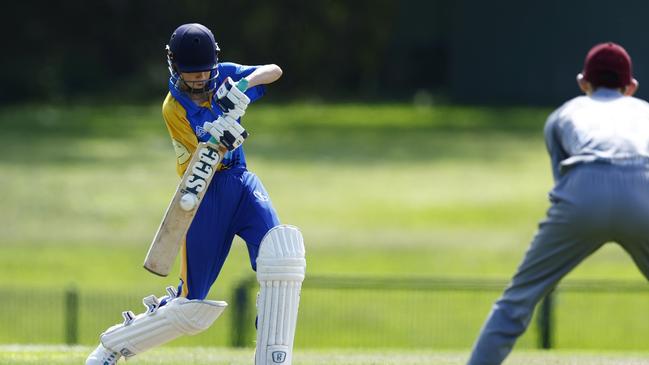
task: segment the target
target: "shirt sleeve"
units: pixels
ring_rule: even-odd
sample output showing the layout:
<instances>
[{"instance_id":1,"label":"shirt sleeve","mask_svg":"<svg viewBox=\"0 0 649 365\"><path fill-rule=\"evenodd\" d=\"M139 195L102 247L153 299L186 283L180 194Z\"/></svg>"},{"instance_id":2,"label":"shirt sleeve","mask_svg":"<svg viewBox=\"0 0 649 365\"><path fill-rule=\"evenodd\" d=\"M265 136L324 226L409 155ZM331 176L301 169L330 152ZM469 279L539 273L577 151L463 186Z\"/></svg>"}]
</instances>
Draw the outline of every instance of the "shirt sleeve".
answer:
<instances>
[{"instance_id":1,"label":"shirt sleeve","mask_svg":"<svg viewBox=\"0 0 649 365\"><path fill-rule=\"evenodd\" d=\"M553 176L555 182L559 180L561 172L560 171L560 163L569 156L561 144L559 127L560 115L560 110L557 110L548 117L544 128L544 132L546 147L549 154Z\"/></svg>"},{"instance_id":2,"label":"shirt sleeve","mask_svg":"<svg viewBox=\"0 0 649 365\"><path fill-rule=\"evenodd\" d=\"M221 67L221 72L224 72L225 76L228 76L232 78L232 80L236 82L248 76L258 68L261 66L242 65L230 62L223 62L219 64ZM253 102L259 99L265 95L266 89L264 85L258 85L248 89L245 93L251 100Z\"/></svg>"},{"instance_id":3,"label":"shirt sleeve","mask_svg":"<svg viewBox=\"0 0 649 365\"><path fill-rule=\"evenodd\" d=\"M193 153L196 149L198 144L198 140L191 127L189 122L186 117L186 113L183 107L169 94L168 94L163 104L162 111L166 126L172 140L173 147L176 155L176 169L179 176L183 175L185 171Z\"/></svg>"}]
</instances>

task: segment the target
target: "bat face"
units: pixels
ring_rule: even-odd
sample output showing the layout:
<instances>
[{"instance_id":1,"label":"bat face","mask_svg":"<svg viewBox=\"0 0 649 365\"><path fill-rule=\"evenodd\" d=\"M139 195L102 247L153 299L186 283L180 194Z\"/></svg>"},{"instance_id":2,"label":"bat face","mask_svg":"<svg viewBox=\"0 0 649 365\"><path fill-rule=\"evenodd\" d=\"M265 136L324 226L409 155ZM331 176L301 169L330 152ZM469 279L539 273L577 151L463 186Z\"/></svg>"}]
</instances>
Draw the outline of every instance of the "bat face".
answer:
<instances>
[{"instance_id":1,"label":"bat face","mask_svg":"<svg viewBox=\"0 0 649 365\"><path fill-rule=\"evenodd\" d=\"M222 158L222 154L216 144L205 142L200 142L167 209L145 259L144 268L157 275L164 276L168 275L175 261L177 254L206 191ZM181 204L181 199L186 200L188 194L194 195L193 204L189 210L185 201Z\"/></svg>"},{"instance_id":2,"label":"bat face","mask_svg":"<svg viewBox=\"0 0 649 365\"><path fill-rule=\"evenodd\" d=\"M207 144L197 152L198 160L187 168L191 168L191 174L185 183L184 190L186 192L192 193L198 196L205 189L215 170L220 159L219 153L216 148Z\"/></svg>"}]
</instances>

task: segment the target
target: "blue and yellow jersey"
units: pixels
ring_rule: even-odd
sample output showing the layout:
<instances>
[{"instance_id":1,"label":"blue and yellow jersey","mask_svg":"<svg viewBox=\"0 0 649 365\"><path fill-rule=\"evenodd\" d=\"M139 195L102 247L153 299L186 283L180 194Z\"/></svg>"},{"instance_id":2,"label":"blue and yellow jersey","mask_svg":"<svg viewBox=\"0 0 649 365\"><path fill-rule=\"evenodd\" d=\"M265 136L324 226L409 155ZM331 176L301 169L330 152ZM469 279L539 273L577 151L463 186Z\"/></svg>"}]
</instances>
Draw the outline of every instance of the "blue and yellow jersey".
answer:
<instances>
[{"instance_id":1,"label":"blue and yellow jersey","mask_svg":"<svg viewBox=\"0 0 649 365\"><path fill-rule=\"evenodd\" d=\"M182 176L192 155L196 148L198 143L208 141L211 135L203 129L203 123L216 120L222 113L216 104L214 98L199 105L192 101L186 93L178 89L170 79L169 84L169 91L163 103L162 112L168 131L171 137L177 160L177 173ZM216 80L216 85L221 85L227 77L232 78L235 82L251 74L259 66L246 66L228 62L218 63L218 76ZM235 168L246 168L245 154L242 146L228 153L223 158L220 170ZM245 93L252 102L264 96L265 88L262 84L248 89Z\"/></svg>"}]
</instances>

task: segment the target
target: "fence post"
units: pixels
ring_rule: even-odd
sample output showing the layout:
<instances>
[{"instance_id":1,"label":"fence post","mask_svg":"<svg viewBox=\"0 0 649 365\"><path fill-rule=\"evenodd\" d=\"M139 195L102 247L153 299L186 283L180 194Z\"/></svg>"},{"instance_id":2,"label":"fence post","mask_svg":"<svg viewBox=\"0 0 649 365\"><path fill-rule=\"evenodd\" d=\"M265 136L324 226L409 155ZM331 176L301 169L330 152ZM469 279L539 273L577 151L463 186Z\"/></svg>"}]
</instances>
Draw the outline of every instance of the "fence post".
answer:
<instances>
[{"instance_id":1,"label":"fence post","mask_svg":"<svg viewBox=\"0 0 649 365\"><path fill-rule=\"evenodd\" d=\"M79 295L78 290L74 287L69 287L65 292L64 314L65 322L65 334L66 344L70 345L74 345L78 343L78 323L79 301Z\"/></svg>"},{"instance_id":2,"label":"fence post","mask_svg":"<svg viewBox=\"0 0 649 365\"><path fill-rule=\"evenodd\" d=\"M251 285L255 281L247 278L242 280L235 286L232 297L232 311L231 334L231 347L245 347L249 342L249 329L251 324L250 307L251 306L250 291Z\"/></svg>"},{"instance_id":3,"label":"fence post","mask_svg":"<svg viewBox=\"0 0 649 365\"><path fill-rule=\"evenodd\" d=\"M539 339L538 346L542 349L551 349L553 345L553 336L554 328L553 313L555 296L554 289L545 296L540 305L538 313L538 319Z\"/></svg>"}]
</instances>

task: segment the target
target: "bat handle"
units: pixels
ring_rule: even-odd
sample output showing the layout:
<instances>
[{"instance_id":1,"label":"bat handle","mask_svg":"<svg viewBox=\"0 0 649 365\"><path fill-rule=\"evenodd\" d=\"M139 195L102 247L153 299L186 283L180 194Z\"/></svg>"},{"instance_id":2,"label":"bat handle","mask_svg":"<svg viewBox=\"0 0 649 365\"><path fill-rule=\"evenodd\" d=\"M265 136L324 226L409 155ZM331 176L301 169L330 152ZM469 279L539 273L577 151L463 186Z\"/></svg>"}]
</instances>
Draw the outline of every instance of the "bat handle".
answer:
<instances>
[{"instance_id":1,"label":"bat handle","mask_svg":"<svg viewBox=\"0 0 649 365\"><path fill-rule=\"evenodd\" d=\"M247 79L243 78L236 83L236 86L240 91L245 92L248 87L249 83L249 82ZM212 136L208 141L209 143L218 144L218 141Z\"/></svg>"},{"instance_id":2,"label":"bat handle","mask_svg":"<svg viewBox=\"0 0 649 365\"><path fill-rule=\"evenodd\" d=\"M208 143L214 144L217 145L217 149L221 154L221 156L223 156L228 152L226 148L221 144L212 136L208 141Z\"/></svg>"}]
</instances>

